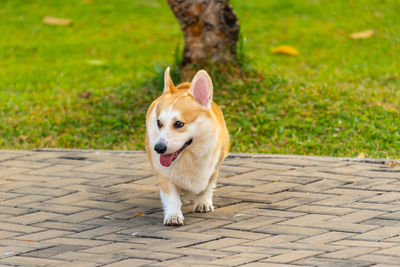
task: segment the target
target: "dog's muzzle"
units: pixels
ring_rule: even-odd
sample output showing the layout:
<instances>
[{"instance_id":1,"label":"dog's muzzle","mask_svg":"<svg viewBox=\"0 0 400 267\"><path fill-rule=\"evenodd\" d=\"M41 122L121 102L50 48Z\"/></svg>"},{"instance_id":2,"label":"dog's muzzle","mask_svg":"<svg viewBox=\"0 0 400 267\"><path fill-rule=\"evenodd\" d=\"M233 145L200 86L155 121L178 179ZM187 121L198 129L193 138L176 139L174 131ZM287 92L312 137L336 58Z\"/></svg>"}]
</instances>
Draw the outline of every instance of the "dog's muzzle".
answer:
<instances>
[{"instance_id":1,"label":"dog's muzzle","mask_svg":"<svg viewBox=\"0 0 400 267\"><path fill-rule=\"evenodd\" d=\"M159 153L160 154L160 164L165 167L169 167L173 161L177 158L179 154L193 142L193 139L190 139L186 142L185 142L183 146L177 151L173 153L167 155ZM165 152L165 151L166 150L162 151ZM158 152L157 149L156 151ZM156 145L157 147L157 144Z\"/></svg>"}]
</instances>

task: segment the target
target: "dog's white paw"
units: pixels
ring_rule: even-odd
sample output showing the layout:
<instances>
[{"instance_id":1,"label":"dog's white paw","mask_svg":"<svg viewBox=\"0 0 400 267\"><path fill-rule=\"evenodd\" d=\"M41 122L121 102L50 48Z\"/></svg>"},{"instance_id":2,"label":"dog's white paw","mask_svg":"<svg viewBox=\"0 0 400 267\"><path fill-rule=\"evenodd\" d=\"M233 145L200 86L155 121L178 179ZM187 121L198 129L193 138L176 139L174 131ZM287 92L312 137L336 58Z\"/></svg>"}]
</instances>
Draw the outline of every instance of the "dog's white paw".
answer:
<instances>
[{"instance_id":1,"label":"dog's white paw","mask_svg":"<svg viewBox=\"0 0 400 267\"><path fill-rule=\"evenodd\" d=\"M179 226L183 225L184 218L182 214L169 214L171 215L166 215L164 218L164 225L169 226Z\"/></svg>"},{"instance_id":2,"label":"dog's white paw","mask_svg":"<svg viewBox=\"0 0 400 267\"><path fill-rule=\"evenodd\" d=\"M194 206L195 213L196 212L200 213L204 213L213 212L214 210L214 205L213 207L212 203L196 203Z\"/></svg>"}]
</instances>

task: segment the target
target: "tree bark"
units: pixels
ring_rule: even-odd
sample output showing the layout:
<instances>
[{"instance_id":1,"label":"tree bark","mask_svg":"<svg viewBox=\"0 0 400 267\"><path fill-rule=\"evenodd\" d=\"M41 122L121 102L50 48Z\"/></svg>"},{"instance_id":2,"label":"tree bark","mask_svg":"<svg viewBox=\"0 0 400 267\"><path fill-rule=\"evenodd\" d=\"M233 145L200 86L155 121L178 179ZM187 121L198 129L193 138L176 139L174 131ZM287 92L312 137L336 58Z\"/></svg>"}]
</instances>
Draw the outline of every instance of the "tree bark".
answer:
<instances>
[{"instance_id":1,"label":"tree bark","mask_svg":"<svg viewBox=\"0 0 400 267\"><path fill-rule=\"evenodd\" d=\"M192 64L208 64L217 62L222 63L228 63L236 60L236 50L239 33L239 25L237 17L229 4L229 0L167 0L170 7L177 19L184 34L184 38L185 44L183 54L183 65Z\"/></svg>"}]
</instances>

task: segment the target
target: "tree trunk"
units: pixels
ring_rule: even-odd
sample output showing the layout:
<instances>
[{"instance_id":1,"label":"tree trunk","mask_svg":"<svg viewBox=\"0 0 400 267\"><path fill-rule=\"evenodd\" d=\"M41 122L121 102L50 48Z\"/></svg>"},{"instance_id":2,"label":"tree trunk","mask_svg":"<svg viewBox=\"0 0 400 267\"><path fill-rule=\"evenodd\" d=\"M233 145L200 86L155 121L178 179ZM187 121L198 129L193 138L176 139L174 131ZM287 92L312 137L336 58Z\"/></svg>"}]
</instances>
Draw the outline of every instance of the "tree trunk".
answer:
<instances>
[{"instance_id":1,"label":"tree trunk","mask_svg":"<svg viewBox=\"0 0 400 267\"><path fill-rule=\"evenodd\" d=\"M239 32L239 25L237 17L229 4L229 0L167 0L170 7L177 19L184 34L185 45L183 55L183 65L192 64L208 64L217 62L222 63L228 63L236 60L236 50Z\"/></svg>"}]
</instances>

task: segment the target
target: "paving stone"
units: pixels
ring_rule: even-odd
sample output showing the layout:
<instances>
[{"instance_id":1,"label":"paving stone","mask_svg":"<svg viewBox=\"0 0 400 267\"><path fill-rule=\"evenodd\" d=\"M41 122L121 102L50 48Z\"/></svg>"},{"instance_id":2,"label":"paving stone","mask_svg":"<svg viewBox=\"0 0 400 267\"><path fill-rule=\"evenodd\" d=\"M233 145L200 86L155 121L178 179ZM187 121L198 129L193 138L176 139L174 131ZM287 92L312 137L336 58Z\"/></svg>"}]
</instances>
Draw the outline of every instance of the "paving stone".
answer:
<instances>
[{"instance_id":1,"label":"paving stone","mask_svg":"<svg viewBox=\"0 0 400 267\"><path fill-rule=\"evenodd\" d=\"M98 263L100 265L104 265L113 262L121 261L124 257L112 253L108 254L108 253L104 254L100 257L97 256L97 254L81 252L82 251L69 251L64 253L58 254L52 257L53 258L58 260L69 261L73 260L86 261L94 263Z\"/></svg>"},{"instance_id":2,"label":"paving stone","mask_svg":"<svg viewBox=\"0 0 400 267\"><path fill-rule=\"evenodd\" d=\"M363 224L374 225L385 226L400 227L400 221L390 220L391 219L378 218L374 218L369 220L363 221Z\"/></svg>"},{"instance_id":3,"label":"paving stone","mask_svg":"<svg viewBox=\"0 0 400 267\"><path fill-rule=\"evenodd\" d=\"M111 253L117 251L125 251L126 249L134 247L134 245L130 243L126 243L118 242L120 243L115 243L103 245L82 250L83 252L100 254L105 253Z\"/></svg>"},{"instance_id":4,"label":"paving stone","mask_svg":"<svg viewBox=\"0 0 400 267\"><path fill-rule=\"evenodd\" d=\"M339 267L350 267L348 266L357 267L364 267L371 266L371 262L362 261L350 259L334 259L324 258L316 256L317 257L310 257L305 259L299 260L295 262L295 263L297 267L297 264L307 266L320 266Z\"/></svg>"},{"instance_id":5,"label":"paving stone","mask_svg":"<svg viewBox=\"0 0 400 267\"><path fill-rule=\"evenodd\" d=\"M384 215L379 216L379 218L389 219L394 220L399 220L400 218L400 212L398 211L395 212L387 213Z\"/></svg>"},{"instance_id":6,"label":"paving stone","mask_svg":"<svg viewBox=\"0 0 400 267\"><path fill-rule=\"evenodd\" d=\"M214 257L210 256L213 254L209 253L201 256L191 255L178 258L160 262L157 262L146 266L220 266L222 265L218 265L210 264L210 261L214 260Z\"/></svg>"},{"instance_id":7,"label":"paving stone","mask_svg":"<svg viewBox=\"0 0 400 267\"><path fill-rule=\"evenodd\" d=\"M333 252L342 249L346 248L345 246L341 246L328 244L319 243L321 244L315 243L302 243L295 241L297 242L293 242L281 243L277 246L280 248L288 250L305 250L320 251L324 253Z\"/></svg>"},{"instance_id":8,"label":"paving stone","mask_svg":"<svg viewBox=\"0 0 400 267\"><path fill-rule=\"evenodd\" d=\"M400 254L400 246L395 246L397 247L392 247L390 248L384 247L380 250L375 253L380 254L395 256L399 256Z\"/></svg>"},{"instance_id":9,"label":"paving stone","mask_svg":"<svg viewBox=\"0 0 400 267\"><path fill-rule=\"evenodd\" d=\"M177 255L177 254L182 255L190 255L203 256L208 254L206 253L210 253L210 250L198 248L190 247L184 247L182 248L175 248L169 249L169 248L163 253L169 253ZM233 247L229 247L229 248L218 250L213 250L212 253L213 257L219 258L235 254L229 251L230 248L235 248Z\"/></svg>"},{"instance_id":10,"label":"paving stone","mask_svg":"<svg viewBox=\"0 0 400 267\"><path fill-rule=\"evenodd\" d=\"M75 165L74 163L76 162L67 162L70 164L59 164L43 168L38 169L31 171L25 172L31 175L50 176L61 177L65 177L67 171L77 167Z\"/></svg>"},{"instance_id":11,"label":"paving stone","mask_svg":"<svg viewBox=\"0 0 400 267\"><path fill-rule=\"evenodd\" d=\"M44 228L27 226L23 225L16 224L12 223L0 222L0 229L2 229L4 231L17 232L28 233L32 233L41 231L45 230Z\"/></svg>"},{"instance_id":12,"label":"paving stone","mask_svg":"<svg viewBox=\"0 0 400 267\"><path fill-rule=\"evenodd\" d=\"M186 221L186 225L178 229L175 230L180 231L189 231L197 233L200 232L206 232L213 229L229 224L231 222L224 220L216 220L218 219L212 220L208 220L206 224L202 221L197 222L193 222L193 224L189 223L189 219L191 215L188 215L185 220ZM209 218L212 215L207 215L203 217Z\"/></svg>"},{"instance_id":13,"label":"paving stone","mask_svg":"<svg viewBox=\"0 0 400 267\"><path fill-rule=\"evenodd\" d=\"M250 230L261 227L265 226L278 222L285 220L281 218L270 217L264 216L257 216L259 217L249 218L251 219L241 221L236 223L230 224L226 227L242 230Z\"/></svg>"},{"instance_id":14,"label":"paving stone","mask_svg":"<svg viewBox=\"0 0 400 267\"><path fill-rule=\"evenodd\" d=\"M47 163L31 161L27 161L15 159L14 160L10 159L6 160L3 158L0 163L0 166L11 167L22 167L32 169L37 169L47 167L52 164L51 163Z\"/></svg>"},{"instance_id":15,"label":"paving stone","mask_svg":"<svg viewBox=\"0 0 400 267\"><path fill-rule=\"evenodd\" d=\"M285 263L289 263L302 259L321 254L321 251L298 250L297 250L293 251L291 251L280 255L267 258L265 261L270 262Z\"/></svg>"},{"instance_id":16,"label":"paving stone","mask_svg":"<svg viewBox=\"0 0 400 267\"><path fill-rule=\"evenodd\" d=\"M34 195L28 195L11 199L10 199L0 202L0 205L9 206L17 206L34 202L38 202L50 199L50 197L48 196Z\"/></svg>"},{"instance_id":17,"label":"paving stone","mask_svg":"<svg viewBox=\"0 0 400 267\"><path fill-rule=\"evenodd\" d=\"M91 219L101 217L111 213L110 211L94 209L90 210L88 210L68 215L59 216L54 218L53 219L57 221L75 223L79 223L90 220Z\"/></svg>"},{"instance_id":18,"label":"paving stone","mask_svg":"<svg viewBox=\"0 0 400 267\"><path fill-rule=\"evenodd\" d=\"M54 198L48 201L48 202L57 204L61 204L63 205L68 204L79 203L80 201L89 199L94 197L98 194L86 192L77 192L75 193L69 194L65 196Z\"/></svg>"},{"instance_id":19,"label":"paving stone","mask_svg":"<svg viewBox=\"0 0 400 267\"><path fill-rule=\"evenodd\" d=\"M88 262L87 261L83 261L75 260L77 261L67 262L62 264L56 265L59 267L91 267L100 266L96 263Z\"/></svg>"},{"instance_id":20,"label":"paving stone","mask_svg":"<svg viewBox=\"0 0 400 267\"><path fill-rule=\"evenodd\" d=\"M261 205L257 208L251 209L249 209L245 211L244 210L245 214L250 214L254 216L259 215L276 217L281 218L290 218L302 216L306 214L306 213L277 210L268 209L268 207Z\"/></svg>"},{"instance_id":21,"label":"paving stone","mask_svg":"<svg viewBox=\"0 0 400 267\"><path fill-rule=\"evenodd\" d=\"M256 231L271 234L284 234L293 235L291 234L302 236L312 236L321 234L330 231L328 230L307 227L303 227L286 225L275 224L269 226L257 228Z\"/></svg>"},{"instance_id":22,"label":"paving stone","mask_svg":"<svg viewBox=\"0 0 400 267\"><path fill-rule=\"evenodd\" d=\"M116 226L102 226L96 228L69 235L68 237L86 239L90 239L95 238L99 236L107 234L112 233L125 229L125 228L120 227Z\"/></svg>"},{"instance_id":23,"label":"paving stone","mask_svg":"<svg viewBox=\"0 0 400 267\"><path fill-rule=\"evenodd\" d=\"M33 233L34 234L20 235L19 234L18 239L31 240L35 242L44 240L51 239L57 237L61 237L72 233L68 231L55 230L51 229L49 230L44 231Z\"/></svg>"},{"instance_id":24,"label":"paving stone","mask_svg":"<svg viewBox=\"0 0 400 267\"><path fill-rule=\"evenodd\" d=\"M240 266L247 267L304 267L307 265L300 265L296 264L296 265L289 264L271 263L265 262L259 261L261 262L254 262L242 265Z\"/></svg>"},{"instance_id":25,"label":"paving stone","mask_svg":"<svg viewBox=\"0 0 400 267\"><path fill-rule=\"evenodd\" d=\"M2 258L12 257L21 254L34 250L36 250L36 248L29 247L15 246L0 246L0 262Z\"/></svg>"},{"instance_id":26,"label":"paving stone","mask_svg":"<svg viewBox=\"0 0 400 267\"><path fill-rule=\"evenodd\" d=\"M350 214L347 214L343 216L337 217L336 217L330 221L334 221L336 223L357 223L373 218L377 217L377 216L385 214L386 213L376 211L366 210L362 210L360 211L356 211Z\"/></svg>"},{"instance_id":27,"label":"paving stone","mask_svg":"<svg viewBox=\"0 0 400 267\"><path fill-rule=\"evenodd\" d=\"M1 261L6 264L12 264L18 266L28 265L33 266L41 266L56 265L60 264L65 263L65 261L59 260L50 259L33 257L17 256L13 256L15 257L11 257L3 259Z\"/></svg>"},{"instance_id":28,"label":"paving stone","mask_svg":"<svg viewBox=\"0 0 400 267\"><path fill-rule=\"evenodd\" d=\"M55 246L38 250L22 254L22 255L26 257L48 258L52 257L56 255L64 253L70 251L75 251L87 248L85 246L67 245L57 245Z\"/></svg>"},{"instance_id":29,"label":"paving stone","mask_svg":"<svg viewBox=\"0 0 400 267\"><path fill-rule=\"evenodd\" d=\"M13 177L11 176L15 175L28 172L30 169L25 168L9 167L2 166L1 168L0 166L0 178L4 178Z\"/></svg>"},{"instance_id":30,"label":"paving stone","mask_svg":"<svg viewBox=\"0 0 400 267\"><path fill-rule=\"evenodd\" d=\"M333 231L339 231L351 233L364 233L371 230L379 228L379 226L374 225L370 225L351 223L337 223L334 221L325 221L321 222L317 222L312 224L312 227L320 229L325 229Z\"/></svg>"},{"instance_id":31,"label":"paving stone","mask_svg":"<svg viewBox=\"0 0 400 267\"><path fill-rule=\"evenodd\" d=\"M400 245L398 244L400 243L384 242L368 241L358 240L344 239L346 240L335 241L337 242L333 242L330 244L343 246L350 247L368 247L383 248L381 249L388 248L389 248Z\"/></svg>"},{"instance_id":32,"label":"paving stone","mask_svg":"<svg viewBox=\"0 0 400 267\"><path fill-rule=\"evenodd\" d=\"M297 188L299 191L312 192L321 192L325 191L329 189L338 187L344 184L346 182L342 181L332 180L327 179L323 179L318 181L300 186Z\"/></svg>"},{"instance_id":33,"label":"paving stone","mask_svg":"<svg viewBox=\"0 0 400 267\"><path fill-rule=\"evenodd\" d=\"M324 254L324 257L329 258L346 259L353 258L360 255L370 254L372 252L377 250L376 248L366 247L353 247L351 248L347 248L343 249L333 252Z\"/></svg>"},{"instance_id":34,"label":"paving stone","mask_svg":"<svg viewBox=\"0 0 400 267\"><path fill-rule=\"evenodd\" d=\"M366 254L354 258L352 259L357 260L367 262L371 265L373 263L393 264L396 264L398 267L400 263L400 258L398 255L396 256L383 255L375 254Z\"/></svg>"},{"instance_id":35,"label":"paving stone","mask_svg":"<svg viewBox=\"0 0 400 267\"><path fill-rule=\"evenodd\" d=\"M67 190L55 188L43 187L45 186L39 187L40 186L33 187L30 185L31 186L17 188L11 191L14 192L22 194L32 194L37 195L54 196L56 197L66 195L72 192L70 191L72 190Z\"/></svg>"},{"instance_id":36,"label":"paving stone","mask_svg":"<svg viewBox=\"0 0 400 267\"><path fill-rule=\"evenodd\" d=\"M216 229L209 230L208 229L207 234L215 236L229 237L243 239L256 240L264 238L269 235L259 233L255 233L248 231L234 230L230 229L218 228L214 228Z\"/></svg>"},{"instance_id":37,"label":"paving stone","mask_svg":"<svg viewBox=\"0 0 400 267\"><path fill-rule=\"evenodd\" d=\"M290 209L290 211L295 211L307 213L316 214L337 215L342 216L350 213L356 211L350 208L336 207L329 206L315 205L311 204L309 205L305 204L307 205L303 205Z\"/></svg>"},{"instance_id":38,"label":"paving stone","mask_svg":"<svg viewBox=\"0 0 400 267\"><path fill-rule=\"evenodd\" d=\"M12 232L6 231L4 231L0 230L0 240L5 239L7 239L15 236L19 236L21 234L19 233Z\"/></svg>"},{"instance_id":39,"label":"paving stone","mask_svg":"<svg viewBox=\"0 0 400 267\"><path fill-rule=\"evenodd\" d=\"M296 241L301 243L316 244L322 244L329 243L340 240L349 238L350 237L354 235L354 234L347 233L341 232L336 232L332 231L323 234L310 237L300 240Z\"/></svg>"},{"instance_id":40,"label":"paving stone","mask_svg":"<svg viewBox=\"0 0 400 267\"><path fill-rule=\"evenodd\" d=\"M17 239L6 239L0 240L0 246L9 247L24 247L29 248L34 250L41 249L54 246L54 244L52 244L41 242L34 242L31 240L20 239L16 238Z\"/></svg>"},{"instance_id":41,"label":"paving stone","mask_svg":"<svg viewBox=\"0 0 400 267\"><path fill-rule=\"evenodd\" d=\"M1 150L0 157L0 162L7 161L7 160L11 160L23 157L29 155L30 153L29 151L7 150Z\"/></svg>"},{"instance_id":42,"label":"paving stone","mask_svg":"<svg viewBox=\"0 0 400 267\"><path fill-rule=\"evenodd\" d=\"M186 224L182 227L167 227L162 225L163 214L157 182L144 152L59 150L5 151L0 152L0 266L38 266L42 265L63 266L255 266L400 266L400 172L394 172L381 160L258 154L231 154L223 164L214 198L215 209L213 213L194 213L192 204L186 201L182 207Z\"/></svg>"},{"instance_id":43,"label":"paving stone","mask_svg":"<svg viewBox=\"0 0 400 267\"><path fill-rule=\"evenodd\" d=\"M396 243L400 242L400 235L395 235L394 237L388 238L383 241L390 242L396 242Z\"/></svg>"},{"instance_id":44,"label":"paving stone","mask_svg":"<svg viewBox=\"0 0 400 267\"><path fill-rule=\"evenodd\" d=\"M139 259L128 259L106 265L104 266L111 267L117 267L134 266L141 266L153 263L154 261Z\"/></svg>"},{"instance_id":45,"label":"paving stone","mask_svg":"<svg viewBox=\"0 0 400 267\"><path fill-rule=\"evenodd\" d=\"M354 209L363 210L371 210L388 212L392 212L399 211L400 209L400 205L396 205L394 202L389 204L369 203L364 202L360 201L356 201L354 202L348 202L343 204L343 207L354 208ZM386 216L388 215L384 215L382 216Z\"/></svg>"},{"instance_id":46,"label":"paving stone","mask_svg":"<svg viewBox=\"0 0 400 267\"><path fill-rule=\"evenodd\" d=\"M335 216L318 214L309 214L299 217L295 217L297 218L287 220L283 222L281 222L281 224L286 225L305 226L308 226L323 222L331 219L336 218Z\"/></svg>"},{"instance_id":47,"label":"paving stone","mask_svg":"<svg viewBox=\"0 0 400 267\"><path fill-rule=\"evenodd\" d=\"M244 190L246 191L253 192L268 193L268 194L280 192L285 191L289 189L294 188L299 186L298 184L282 182L272 182L267 184L254 187L247 189Z\"/></svg>"},{"instance_id":48,"label":"paving stone","mask_svg":"<svg viewBox=\"0 0 400 267\"><path fill-rule=\"evenodd\" d=\"M38 224L34 224L31 226L40 227L39 229L57 229L74 232L80 232L97 227L93 225L88 225L80 224L76 223L76 224L71 223L67 223L50 221L45 221L47 222L36 223Z\"/></svg>"},{"instance_id":49,"label":"paving stone","mask_svg":"<svg viewBox=\"0 0 400 267\"><path fill-rule=\"evenodd\" d=\"M142 259L158 261L165 261L182 257L182 254L177 254L170 252L172 251L163 252L147 251L135 249L125 249L119 248L118 250L112 251L112 249L111 252L126 256ZM104 253L109 253L111 251L110 250L104 250L103 254ZM189 255L192 253L189 253L185 255ZM182 253L181 249L179 253ZM131 246L132 248L132 243Z\"/></svg>"},{"instance_id":50,"label":"paving stone","mask_svg":"<svg viewBox=\"0 0 400 267\"><path fill-rule=\"evenodd\" d=\"M400 228L396 227L389 227L385 226L371 231L366 232L356 236L353 236L353 239L359 239L373 241L380 241L391 237L400 235Z\"/></svg>"},{"instance_id":51,"label":"paving stone","mask_svg":"<svg viewBox=\"0 0 400 267\"><path fill-rule=\"evenodd\" d=\"M109 241L105 241L86 239L66 238L53 238L55 239L46 240L45 243L56 244L75 245L85 246L89 247L102 245L110 243Z\"/></svg>"},{"instance_id":52,"label":"paving stone","mask_svg":"<svg viewBox=\"0 0 400 267\"><path fill-rule=\"evenodd\" d=\"M223 238L213 241L206 242L192 247L196 248L211 249L211 250L220 249L236 245L241 244L248 242L248 240L239 239L235 238Z\"/></svg>"},{"instance_id":53,"label":"paving stone","mask_svg":"<svg viewBox=\"0 0 400 267\"><path fill-rule=\"evenodd\" d=\"M244 264L266 258L269 256L267 252L262 254L258 253L251 253L243 252L245 253L240 253L235 255L229 256L215 260L211 261L210 264L229 266L236 266Z\"/></svg>"},{"instance_id":54,"label":"paving stone","mask_svg":"<svg viewBox=\"0 0 400 267\"><path fill-rule=\"evenodd\" d=\"M377 196L376 196L366 199L363 200L363 202L369 202L384 203L392 201L399 200L400 198L400 192L385 192L381 194Z\"/></svg>"},{"instance_id":55,"label":"paving stone","mask_svg":"<svg viewBox=\"0 0 400 267\"><path fill-rule=\"evenodd\" d=\"M79 212L84 211L88 209L87 207L79 207L71 205L69 205L55 204L46 202L46 204L43 204L43 202L35 202L31 203L28 203L24 204L24 207L29 208L34 210L57 213L69 215L67 214L73 214Z\"/></svg>"},{"instance_id":56,"label":"paving stone","mask_svg":"<svg viewBox=\"0 0 400 267\"><path fill-rule=\"evenodd\" d=\"M46 212L39 211L39 212L30 213L28 214L10 218L8 218L5 220L4 221L11 223L13 223L25 225L29 225L35 223L41 222L59 216L59 214Z\"/></svg>"},{"instance_id":57,"label":"paving stone","mask_svg":"<svg viewBox=\"0 0 400 267\"><path fill-rule=\"evenodd\" d=\"M244 246L240 245L224 248L219 251L225 251L231 253L229 254L237 253L241 253L245 252L252 253L260 253L260 254L268 252L267 254L270 255L277 255L285 253L291 251L288 249L278 248L274 248L268 247L266 250L266 247L254 246L246 246L246 242Z\"/></svg>"},{"instance_id":58,"label":"paving stone","mask_svg":"<svg viewBox=\"0 0 400 267\"><path fill-rule=\"evenodd\" d=\"M251 246L270 247L279 247L279 244L287 242L290 242L298 240L302 238L301 236L297 235L276 235L274 236L268 237L254 241L243 244L243 246Z\"/></svg>"}]
</instances>

